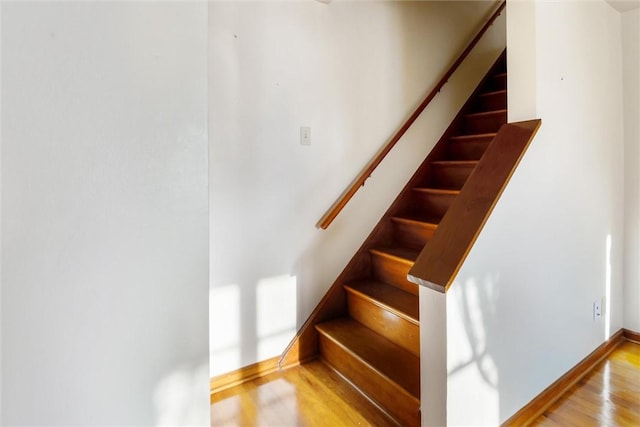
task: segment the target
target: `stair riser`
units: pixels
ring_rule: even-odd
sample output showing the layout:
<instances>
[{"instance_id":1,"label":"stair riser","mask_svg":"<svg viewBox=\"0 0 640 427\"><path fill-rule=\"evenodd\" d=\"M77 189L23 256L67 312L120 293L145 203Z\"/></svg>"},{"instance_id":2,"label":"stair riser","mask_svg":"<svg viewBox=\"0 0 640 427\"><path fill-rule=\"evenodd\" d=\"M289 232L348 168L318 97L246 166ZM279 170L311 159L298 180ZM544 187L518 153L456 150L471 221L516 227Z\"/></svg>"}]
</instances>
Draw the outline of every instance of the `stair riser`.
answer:
<instances>
[{"instance_id":1,"label":"stair riser","mask_svg":"<svg viewBox=\"0 0 640 427\"><path fill-rule=\"evenodd\" d=\"M455 199L456 195L446 194L436 194L415 190L413 191L413 205L419 213L425 214L426 216L441 219Z\"/></svg>"},{"instance_id":2,"label":"stair riser","mask_svg":"<svg viewBox=\"0 0 640 427\"><path fill-rule=\"evenodd\" d=\"M352 382L366 395L383 407L403 425L420 426L419 400L412 396L403 389L362 362L357 358L330 339L320 334L319 343L321 359L326 363Z\"/></svg>"},{"instance_id":3,"label":"stair riser","mask_svg":"<svg viewBox=\"0 0 640 427\"><path fill-rule=\"evenodd\" d=\"M434 227L425 226L411 223L397 222L393 221L395 240L401 244L411 247L416 247L420 248L424 246L433 235L435 231Z\"/></svg>"},{"instance_id":4,"label":"stair riser","mask_svg":"<svg viewBox=\"0 0 640 427\"><path fill-rule=\"evenodd\" d=\"M381 255L371 253L372 265L372 272L374 277L383 282L385 282L400 289L415 295L418 295L418 289L417 285L408 281L407 278L408 273L412 265L393 258L389 258Z\"/></svg>"},{"instance_id":5,"label":"stair riser","mask_svg":"<svg viewBox=\"0 0 640 427\"><path fill-rule=\"evenodd\" d=\"M490 111L506 109L507 107L507 103L506 92L501 92L488 95L479 96L478 98L476 110L479 111Z\"/></svg>"},{"instance_id":6,"label":"stair riser","mask_svg":"<svg viewBox=\"0 0 640 427\"><path fill-rule=\"evenodd\" d=\"M507 112L501 112L499 113L489 114L477 116L465 116L464 123L464 128L466 132L471 134L482 133L490 133L497 132L502 125L506 123L507 119Z\"/></svg>"},{"instance_id":7,"label":"stair riser","mask_svg":"<svg viewBox=\"0 0 640 427\"><path fill-rule=\"evenodd\" d=\"M487 138L461 142L449 142L447 146L447 160L479 160L484 153L492 138L486 139Z\"/></svg>"},{"instance_id":8,"label":"stair riser","mask_svg":"<svg viewBox=\"0 0 640 427\"><path fill-rule=\"evenodd\" d=\"M419 333L419 326L365 299L358 295L352 293L348 293L348 308L350 316L377 333L414 354L419 357L420 353Z\"/></svg>"},{"instance_id":9,"label":"stair riser","mask_svg":"<svg viewBox=\"0 0 640 427\"><path fill-rule=\"evenodd\" d=\"M473 170L474 166L439 166L433 168L433 180L434 184L442 188L461 189L462 187Z\"/></svg>"},{"instance_id":10,"label":"stair riser","mask_svg":"<svg viewBox=\"0 0 640 427\"><path fill-rule=\"evenodd\" d=\"M507 74L502 74L498 75L489 78L487 82L483 88L483 92L502 90L507 90Z\"/></svg>"}]
</instances>

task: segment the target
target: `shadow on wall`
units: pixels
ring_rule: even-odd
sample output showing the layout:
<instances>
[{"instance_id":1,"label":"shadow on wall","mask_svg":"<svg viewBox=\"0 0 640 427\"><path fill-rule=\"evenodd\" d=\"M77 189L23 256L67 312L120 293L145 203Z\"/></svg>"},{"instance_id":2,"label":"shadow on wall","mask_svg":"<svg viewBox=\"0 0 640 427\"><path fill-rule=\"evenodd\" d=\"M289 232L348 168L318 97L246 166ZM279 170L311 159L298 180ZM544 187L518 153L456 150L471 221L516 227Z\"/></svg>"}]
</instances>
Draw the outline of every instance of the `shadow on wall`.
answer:
<instances>
[{"instance_id":1,"label":"shadow on wall","mask_svg":"<svg viewBox=\"0 0 640 427\"><path fill-rule=\"evenodd\" d=\"M542 333L526 326L540 323L544 319L560 318L559 311L567 309L561 302L548 297L544 306L525 312L519 312L513 308L525 301L540 305L539 297L532 295L546 291L538 289L524 290L498 271L485 274L482 278L464 277L455 282L449 295L454 297L447 303L448 316L448 393L457 400L453 405L456 409L464 407L472 414L485 422L501 423L507 419L552 381L557 364L556 357L563 358L562 344L569 332L564 324L552 322L558 331L546 331ZM602 302L602 319L585 319L588 323L603 321L592 325L604 332L603 342L611 337L611 259L612 239L609 233L603 240L602 252L603 276L599 279L605 291L605 298ZM529 383L528 388L539 387L539 391L527 396L523 393L523 381ZM535 345L538 352L546 354L549 358L531 357L528 348Z\"/></svg>"},{"instance_id":2,"label":"shadow on wall","mask_svg":"<svg viewBox=\"0 0 640 427\"><path fill-rule=\"evenodd\" d=\"M449 348L455 348L455 352L449 350L448 371L450 390L457 396L463 395L466 401L477 405L473 412L480 410L485 413L484 419L498 419L500 407L499 385L500 377L499 366L496 362L494 352L499 339L509 339L492 334L497 317L498 305L500 301L500 273L487 274L483 279L469 278L460 282L456 281L453 286L456 287L455 299L447 304ZM469 377L474 382L475 388L468 388ZM457 384L459 375L464 379L464 383Z\"/></svg>"},{"instance_id":3,"label":"shadow on wall","mask_svg":"<svg viewBox=\"0 0 640 427\"><path fill-rule=\"evenodd\" d=\"M235 284L210 288L210 308L211 326L210 331L211 353L211 375L216 376L258 360L263 360L280 354L293 337L296 331L297 285L296 277L287 274L267 278L248 280L241 285Z\"/></svg>"},{"instance_id":4,"label":"shadow on wall","mask_svg":"<svg viewBox=\"0 0 640 427\"><path fill-rule=\"evenodd\" d=\"M201 381L209 377L209 368L207 360L192 365L179 367L164 377L155 387L154 394L155 417L157 426L205 426L209 424L208 405L203 405L201 399L208 394L208 382Z\"/></svg>"}]
</instances>

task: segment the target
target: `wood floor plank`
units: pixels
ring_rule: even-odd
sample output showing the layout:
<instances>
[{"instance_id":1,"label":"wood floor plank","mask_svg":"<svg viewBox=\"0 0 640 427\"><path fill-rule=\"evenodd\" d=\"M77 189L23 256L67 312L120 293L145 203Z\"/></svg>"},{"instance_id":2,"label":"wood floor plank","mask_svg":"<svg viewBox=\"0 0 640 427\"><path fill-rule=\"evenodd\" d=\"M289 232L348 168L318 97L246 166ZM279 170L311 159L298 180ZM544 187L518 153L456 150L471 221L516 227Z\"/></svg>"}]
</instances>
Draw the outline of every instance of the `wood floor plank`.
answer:
<instances>
[{"instance_id":1,"label":"wood floor plank","mask_svg":"<svg viewBox=\"0 0 640 427\"><path fill-rule=\"evenodd\" d=\"M539 427L553 427L558 425L585 426L635 427L640 426L640 344L624 341L601 363L591 372L582 379L544 413L533 425Z\"/></svg>"},{"instance_id":2,"label":"wood floor plank","mask_svg":"<svg viewBox=\"0 0 640 427\"><path fill-rule=\"evenodd\" d=\"M318 360L288 370L276 372L219 392L212 396L211 414L212 426L276 426L280 427L305 426L313 427L336 426L376 426L387 427L396 425L381 410L354 389L337 374ZM640 344L625 341L610 354L607 359L587 375L532 424L541 427L582 426L640 427Z\"/></svg>"},{"instance_id":3,"label":"wood floor plank","mask_svg":"<svg viewBox=\"0 0 640 427\"><path fill-rule=\"evenodd\" d=\"M374 426L389 427L397 425L376 406L320 361L314 361L287 370L275 372L243 384L229 388L213 395L211 401L211 426L250 426L254 427L271 426L287 427L294 426L322 427L327 426Z\"/></svg>"},{"instance_id":4,"label":"wood floor plank","mask_svg":"<svg viewBox=\"0 0 640 427\"><path fill-rule=\"evenodd\" d=\"M566 427L566 426L552 419L547 417L546 415L542 415L537 421L535 425L539 427Z\"/></svg>"}]
</instances>

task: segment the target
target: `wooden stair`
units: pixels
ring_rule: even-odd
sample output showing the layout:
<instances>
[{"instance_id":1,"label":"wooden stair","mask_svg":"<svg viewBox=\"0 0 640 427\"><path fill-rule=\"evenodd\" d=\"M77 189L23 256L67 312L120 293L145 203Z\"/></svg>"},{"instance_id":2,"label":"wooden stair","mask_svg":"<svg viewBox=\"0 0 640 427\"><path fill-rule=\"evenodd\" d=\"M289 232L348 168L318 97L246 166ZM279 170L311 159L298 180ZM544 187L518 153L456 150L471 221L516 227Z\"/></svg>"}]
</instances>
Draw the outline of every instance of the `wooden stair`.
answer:
<instances>
[{"instance_id":1,"label":"wooden stair","mask_svg":"<svg viewBox=\"0 0 640 427\"><path fill-rule=\"evenodd\" d=\"M399 425L420 426L420 344L418 286L407 280L407 274L422 249L429 241L449 208L501 126L506 123L506 62L504 52L463 107L446 132L397 198L305 324L283 357L282 365L318 357L380 407Z\"/></svg>"},{"instance_id":2,"label":"wooden stair","mask_svg":"<svg viewBox=\"0 0 640 427\"><path fill-rule=\"evenodd\" d=\"M320 338L320 351L323 361L344 376L359 389L379 404L403 425L420 425L419 413L420 399L419 387L420 377L413 375L419 371L419 357L386 339L381 335L350 318L344 317L316 325ZM401 365L405 369L396 369Z\"/></svg>"}]
</instances>

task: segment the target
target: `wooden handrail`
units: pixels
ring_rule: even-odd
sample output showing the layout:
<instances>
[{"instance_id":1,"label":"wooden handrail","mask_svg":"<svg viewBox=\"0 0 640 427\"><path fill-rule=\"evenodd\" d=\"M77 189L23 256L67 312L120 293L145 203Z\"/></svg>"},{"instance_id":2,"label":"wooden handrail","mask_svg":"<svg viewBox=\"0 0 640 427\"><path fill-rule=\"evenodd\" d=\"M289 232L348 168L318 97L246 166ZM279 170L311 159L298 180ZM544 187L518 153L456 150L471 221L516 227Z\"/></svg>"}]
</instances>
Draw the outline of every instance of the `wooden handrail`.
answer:
<instances>
[{"instance_id":1,"label":"wooden handrail","mask_svg":"<svg viewBox=\"0 0 640 427\"><path fill-rule=\"evenodd\" d=\"M376 168L406 132L432 100L447 82L487 30L493 23L501 13L506 5L506 0L504 0L494 13L438 82L436 85L406 121L392 137L366 166L358 176L347 189L318 222L317 226L323 229L327 228L359 189L371 175Z\"/></svg>"},{"instance_id":2,"label":"wooden handrail","mask_svg":"<svg viewBox=\"0 0 640 427\"><path fill-rule=\"evenodd\" d=\"M433 236L422 250L408 274L408 281L445 293L451 285L470 250L522 157L541 124L541 119L507 124L502 126L462 188L459 194L453 202L440 222Z\"/></svg>"}]
</instances>

